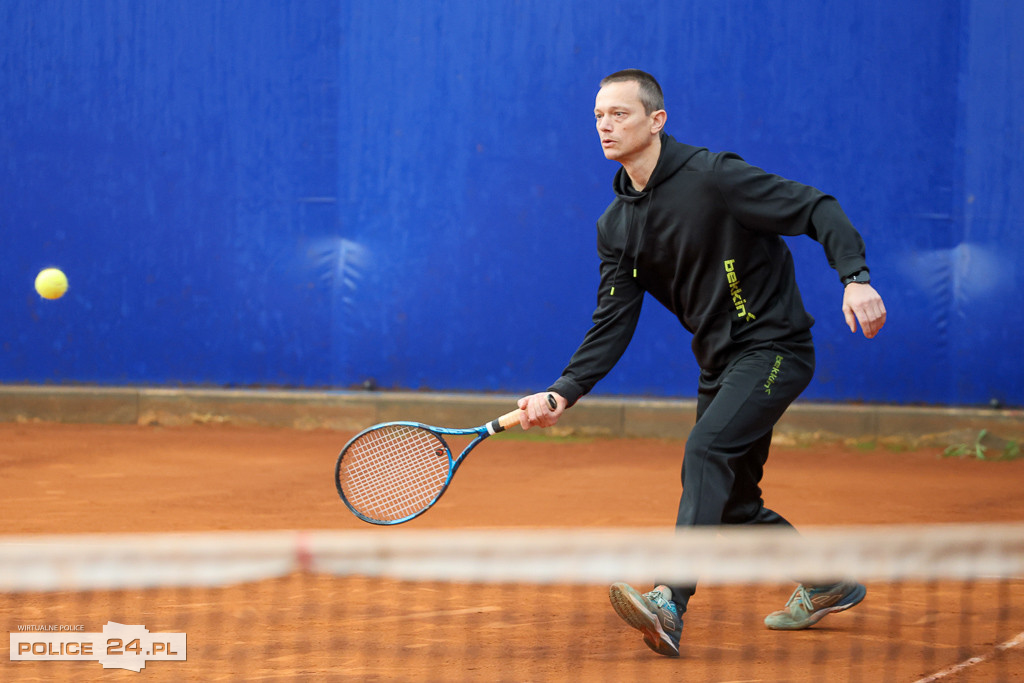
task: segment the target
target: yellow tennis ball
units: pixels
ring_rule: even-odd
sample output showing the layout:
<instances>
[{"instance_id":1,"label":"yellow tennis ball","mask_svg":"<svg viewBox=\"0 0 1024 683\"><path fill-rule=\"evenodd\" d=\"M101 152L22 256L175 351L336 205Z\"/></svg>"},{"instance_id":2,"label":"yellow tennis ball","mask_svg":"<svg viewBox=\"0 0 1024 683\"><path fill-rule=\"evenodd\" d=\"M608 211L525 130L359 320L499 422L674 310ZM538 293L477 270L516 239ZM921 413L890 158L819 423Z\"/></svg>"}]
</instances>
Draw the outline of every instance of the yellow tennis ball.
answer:
<instances>
[{"instance_id":1,"label":"yellow tennis ball","mask_svg":"<svg viewBox=\"0 0 1024 683\"><path fill-rule=\"evenodd\" d=\"M47 268L39 272L35 280L35 288L39 295L46 299L58 299L64 295L68 288L68 282L67 278L63 272L56 268Z\"/></svg>"}]
</instances>

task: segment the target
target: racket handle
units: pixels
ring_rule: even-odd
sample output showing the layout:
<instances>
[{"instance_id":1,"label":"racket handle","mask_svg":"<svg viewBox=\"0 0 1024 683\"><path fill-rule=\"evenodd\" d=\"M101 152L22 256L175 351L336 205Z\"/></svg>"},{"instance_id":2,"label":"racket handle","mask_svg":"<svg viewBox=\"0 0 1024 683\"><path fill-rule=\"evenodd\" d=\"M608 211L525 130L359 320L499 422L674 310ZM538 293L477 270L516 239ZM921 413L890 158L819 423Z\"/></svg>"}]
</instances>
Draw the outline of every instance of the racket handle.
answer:
<instances>
[{"instance_id":1,"label":"racket handle","mask_svg":"<svg viewBox=\"0 0 1024 683\"><path fill-rule=\"evenodd\" d=\"M487 427L489 434L495 434L504 431L509 428L520 424L520 416L524 411L518 408L488 423Z\"/></svg>"},{"instance_id":2,"label":"racket handle","mask_svg":"<svg viewBox=\"0 0 1024 683\"><path fill-rule=\"evenodd\" d=\"M503 415L487 425L488 432L493 435L509 428L520 424L520 415L525 411L517 409ZM550 392L547 396L548 404L552 410L556 410L558 406L557 401Z\"/></svg>"}]
</instances>

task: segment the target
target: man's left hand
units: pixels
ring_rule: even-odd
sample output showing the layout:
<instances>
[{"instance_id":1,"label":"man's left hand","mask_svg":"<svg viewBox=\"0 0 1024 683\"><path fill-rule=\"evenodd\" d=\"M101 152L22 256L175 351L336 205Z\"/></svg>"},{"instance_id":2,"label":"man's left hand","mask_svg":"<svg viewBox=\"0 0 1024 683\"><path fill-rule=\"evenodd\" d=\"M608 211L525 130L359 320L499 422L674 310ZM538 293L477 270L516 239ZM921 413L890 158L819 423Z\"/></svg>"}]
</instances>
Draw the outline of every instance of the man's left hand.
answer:
<instances>
[{"instance_id":1,"label":"man's left hand","mask_svg":"<svg viewBox=\"0 0 1024 683\"><path fill-rule=\"evenodd\" d=\"M858 322L865 337L871 339L881 330L886 320L886 310L881 297L870 284L850 283L845 286L842 308L847 323L852 333L856 332Z\"/></svg>"}]
</instances>

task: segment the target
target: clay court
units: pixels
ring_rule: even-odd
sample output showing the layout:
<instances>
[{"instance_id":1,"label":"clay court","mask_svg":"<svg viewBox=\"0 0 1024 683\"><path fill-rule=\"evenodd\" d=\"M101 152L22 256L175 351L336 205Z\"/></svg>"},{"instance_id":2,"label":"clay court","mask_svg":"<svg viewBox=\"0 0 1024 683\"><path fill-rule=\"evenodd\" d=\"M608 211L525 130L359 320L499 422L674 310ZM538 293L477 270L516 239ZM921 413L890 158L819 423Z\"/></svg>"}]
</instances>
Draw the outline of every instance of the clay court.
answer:
<instances>
[{"instance_id":1,"label":"clay court","mask_svg":"<svg viewBox=\"0 0 1024 683\"><path fill-rule=\"evenodd\" d=\"M103 669L95 662L12 662L1 652L3 680L126 680L139 675L155 680L194 680L240 676L276 680L294 677L352 680L575 680L614 679L737 680L728 654L753 641L767 651L797 642L791 658L809 657L826 643L867 653L858 667L826 673L825 662L808 665L806 676L792 678L766 663L746 661L746 680L874 680L871 653L897 649L913 664L890 680L916 680L963 659L961 650L942 647L924 671L915 650L925 643L955 642L967 619L975 624L971 655L987 660L946 680L992 680L995 661L1014 680L1024 680L1024 644L992 655L993 647L1024 630L1024 614L1011 615L1009 632L993 635L982 626L999 608L999 593L980 582L968 606L960 597L908 586L900 595L922 629L922 643L886 641L893 604L868 598L855 610L828 618L817 628L797 633L771 633L749 621L732 623L724 604L735 597L716 588L697 592L687 617L683 655L678 661L657 657L610 611L604 586L573 595L586 624L573 619L558 586L537 588L527 601L507 589L425 586L301 575L218 591L212 607L209 595L177 590L100 593L83 603L70 594L7 596L0 617L9 633L22 623L78 623L95 632L108 620L189 634L188 662L152 662L140 673ZM0 491L6 512L0 525L2 534L148 533L302 529L347 530L383 535L395 530L366 525L351 515L338 498L332 476L335 458L351 432L206 425L183 427L30 423L0 423ZM674 518L682 441L614 438L547 438L509 433L493 438L472 455L439 505L401 530L578 527L664 527ZM943 458L940 449L909 450L821 444L773 448L764 483L766 502L799 526L1018 521L1024 519L1024 460L1001 462ZM759 610L780 609L788 592L758 597ZM299 653L275 653L275 644L296 639L302 644ZM253 630L237 632L238 623L249 623ZM537 642L540 625L549 635Z\"/></svg>"},{"instance_id":2,"label":"clay court","mask_svg":"<svg viewBox=\"0 0 1024 683\"><path fill-rule=\"evenodd\" d=\"M1024 249L1024 51L1024 1L943 0L736 2L587 0L516 2L9 0L0 4L0 150L0 321L0 630L0 681L707 681L1024 682L1024 443L1024 307L1013 303L1024 276L1013 257ZM772 344L756 420L776 437L763 484L765 501L819 544L805 554L761 533L728 561L642 534L683 541L700 532L674 533L682 456L699 398L728 385ZM547 390L586 396L549 431L499 433L475 450L437 506L397 529L368 525L350 513L335 489L335 458L360 429L397 419L468 428L512 410L517 397ZM655 656L610 607L607 575L629 569L630 547L643 549L626 580L640 588L699 579L676 660ZM35 633L104 631L188 634L186 661L149 660L140 672L105 661L20 661L53 643ZM763 620L794 593L789 571L806 583L861 579L869 591L861 605L799 632L768 631ZM822 537L913 524L967 572L872 573L869 560L935 566L909 536L885 552L865 541L860 565L821 551ZM584 538L609 571L529 578L530 564L557 567ZM474 546L435 565L403 550L427 541L448 552L470 538ZM514 567L518 575L482 576L474 552ZM423 577L390 564L397 558L453 572ZM985 435L1017 459L981 458ZM587 532L614 529L625 544L610 549ZM444 452L433 448L428 466L444 476ZM793 559L822 559L820 575ZM942 457L945 447L961 444L964 457ZM381 457L387 475L408 471Z\"/></svg>"}]
</instances>

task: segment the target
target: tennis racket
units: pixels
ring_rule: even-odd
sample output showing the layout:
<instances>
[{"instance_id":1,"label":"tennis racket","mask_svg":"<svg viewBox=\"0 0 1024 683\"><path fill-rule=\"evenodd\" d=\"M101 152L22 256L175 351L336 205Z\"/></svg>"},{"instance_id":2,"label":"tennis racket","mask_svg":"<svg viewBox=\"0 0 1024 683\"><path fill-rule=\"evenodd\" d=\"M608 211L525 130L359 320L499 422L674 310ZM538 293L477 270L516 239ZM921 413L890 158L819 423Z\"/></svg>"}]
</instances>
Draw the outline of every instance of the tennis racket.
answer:
<instances>
[{"instance_id":1,"label":"tennis racket","mask_svg":"<svg viewBox=\"0 0 1024 683\"><path fill-rule=\"evenodd\" d=\"M414 422L391 422L375 425L359 433L346 444L338 457L335 474L338 493L345 504L357 517L372 524L391 525L407 522L424 513L440 499L460 466L471 451L485 439L518 424L522 409L517 409L478 427L466 429L436 427ZM444 436L475 436L455 459ZM552 410L557 409L557 400L549 393L547 399Z\"/></svg>"}]
</instances>

